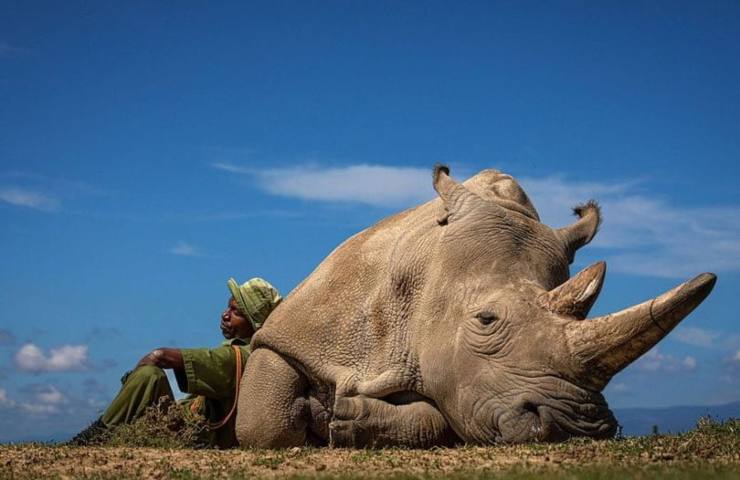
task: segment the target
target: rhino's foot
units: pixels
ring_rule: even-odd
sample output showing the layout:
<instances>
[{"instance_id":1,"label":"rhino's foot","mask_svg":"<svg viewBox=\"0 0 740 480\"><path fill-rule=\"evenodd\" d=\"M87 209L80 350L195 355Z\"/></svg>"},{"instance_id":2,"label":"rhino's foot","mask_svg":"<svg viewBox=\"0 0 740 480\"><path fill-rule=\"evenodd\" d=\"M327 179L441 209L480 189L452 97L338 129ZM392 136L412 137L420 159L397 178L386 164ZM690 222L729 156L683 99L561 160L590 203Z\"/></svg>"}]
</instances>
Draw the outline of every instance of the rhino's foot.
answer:
<instances>
[{"instance_id":1,"label":"rhino's foot","mask_svg":"<svg viewBox=\"0 0 740 480\"><path fill-rule=\"evenodd\" d=\"M423 400L401 405L392 404L383 400L358 395L353 397L336 396L332 421L329 426L330 432L330 445L334 447L377 448L392 446L402 446L412 448L426 448L437 445L447 445L453 441L454 435L442 415L429 401Z\"/></svg>"},{"instance_id":2,"label":"rhino's foot","mask_svg":"<svg viewBox=\"0 0 740 480\"><path fill-rule=\"evenodd\" d=\"M329 432L330 446L337 447L352 447L361 448L369 445L371 440L370 427L367 417L369 411L365 406L364 398L359 397L337 397L334 406L334 416L329 425Z\"/></svg>"}]
</instances>

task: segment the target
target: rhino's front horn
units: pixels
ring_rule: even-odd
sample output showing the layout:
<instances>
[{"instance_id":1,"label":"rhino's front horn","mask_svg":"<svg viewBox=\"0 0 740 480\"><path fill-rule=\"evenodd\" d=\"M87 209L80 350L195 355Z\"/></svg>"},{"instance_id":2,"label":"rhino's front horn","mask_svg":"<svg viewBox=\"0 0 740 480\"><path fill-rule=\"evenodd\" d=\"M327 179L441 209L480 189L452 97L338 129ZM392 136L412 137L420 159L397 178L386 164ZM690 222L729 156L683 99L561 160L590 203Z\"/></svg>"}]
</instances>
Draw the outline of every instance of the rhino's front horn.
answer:
<instances>
[{"instance_id":1,"label":"rhino's front horn","mask_svg":"<svg viewBox=\"0 0 740 480\"><path fill-rule=\"evenodd\" d=\"M538 299L538 304L550 311L562 315L568 315L580 320L585 318L596 300L602 288L606 269L606 262L600 261L588 267L558 287L543 294Z\"/></svg>"},{"instance_id":2,"label":"rhino's front horn","mask_svg":"<svg viewBox=\"0 0 740 480\"><path fill-rule=\"evenodd\" d=\"M571 322L566 328L567 341L571 351L579 363L589 369L599 379L598 386L602 389L610 378L650 349L658 342L709 295L716 281L716 276L711 273L704 273L651 300L616 313L580 322Z\"/></svg>"}]
</instances>

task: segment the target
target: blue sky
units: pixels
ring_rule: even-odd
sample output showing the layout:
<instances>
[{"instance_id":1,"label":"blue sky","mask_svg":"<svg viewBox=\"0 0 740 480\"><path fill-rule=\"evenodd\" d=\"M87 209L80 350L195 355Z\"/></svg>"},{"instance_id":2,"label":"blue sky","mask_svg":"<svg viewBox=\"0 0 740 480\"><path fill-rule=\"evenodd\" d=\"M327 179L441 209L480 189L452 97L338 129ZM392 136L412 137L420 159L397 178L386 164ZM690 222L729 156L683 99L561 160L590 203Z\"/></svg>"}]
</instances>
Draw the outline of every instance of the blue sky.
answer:
<instances>
[{"instance_id":1,"label":"blue sky","mask_svg":"<svg viewBox=\"0 0 740 480\"><path fill-rule=\"evenodd\" d=\"M735 306L740 285L740 89L740 5L735 2L375 2L368 1L191 3L139 2L1 2L0 7L0 435L1 442L34 436L60 438L93 420L116 392L120 375L151 349L160 346L209 346L219 342L218 318L227 300L226 278L264 276L287 294L343 239L390 214L433 197L430 172L435 161L448 163L459 180L491 166L515 175L527 189L545 223L559 227L571 222L570 206L594 197L604 205L604 226L594 242L578 254L574 269L604 258L608 264L607 281L593 313L603 314L649 298L699 273L712 270L720 277L712 295L661 344L614 379L605 392L612 407L711 404L740 400L740 334Z\"/></svg>"}]
</instances>

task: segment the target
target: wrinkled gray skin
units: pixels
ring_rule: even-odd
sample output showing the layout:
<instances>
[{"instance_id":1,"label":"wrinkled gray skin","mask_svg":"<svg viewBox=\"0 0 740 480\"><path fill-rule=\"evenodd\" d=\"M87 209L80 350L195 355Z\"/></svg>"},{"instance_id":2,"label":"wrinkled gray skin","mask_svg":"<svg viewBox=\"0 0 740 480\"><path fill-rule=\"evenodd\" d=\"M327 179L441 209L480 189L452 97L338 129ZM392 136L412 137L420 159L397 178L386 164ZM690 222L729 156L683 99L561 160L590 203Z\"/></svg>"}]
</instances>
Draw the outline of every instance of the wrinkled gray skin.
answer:
<instances>
[{"instance_id":1,"label":"wrinkled gray skin","mask_svg":"<svg viewBox=\"0 0 740 480\"><path fill-rule=\"evenodd\" d=\"M569 279L569 266L577 249L592 240L600 221L599 209L593 201L574 209L579 218L573 225L555 230L541 223L535 209L515 179L494 170L484 170L461 185L453 180L446 166L436 166L433 181L439 198L388 218L345 241L286 298L255 337L238 403L237 435L242 447L286 447L304 445L426 447L459 443L491 444L496 442L559 441L576 435L607 439L615 434L616 422L601 393L612 376L647 351L709 294L716 277L705 273L659 297L616 314L585 319L604 282L605 263L599 262Z\"/></svg>"}]
</instances>

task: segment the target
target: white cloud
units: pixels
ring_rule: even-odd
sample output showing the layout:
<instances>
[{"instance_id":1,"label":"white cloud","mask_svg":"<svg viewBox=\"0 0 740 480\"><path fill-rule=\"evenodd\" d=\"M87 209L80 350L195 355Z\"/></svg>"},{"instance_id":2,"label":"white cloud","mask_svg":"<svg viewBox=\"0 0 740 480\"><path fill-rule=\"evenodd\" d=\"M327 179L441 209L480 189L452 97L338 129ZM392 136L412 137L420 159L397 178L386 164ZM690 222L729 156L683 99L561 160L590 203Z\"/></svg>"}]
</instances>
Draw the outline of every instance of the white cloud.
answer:
<instances>
[{"instance_id":1,"label":"white cloud","mask_svg":"<svg viewBox=\"0 0 740 480\"><path fill-rule=\"evenodd\" d=\"M56 349L52 349L51 354L48 360L48 368L54 371L76 369L82 367L84 367L87 360L87 353L88 347L83 345L66 345Z\"/></svg>"},{"instance_id":2,"label":"white cloud","mask_svg":"<svg viewBox=\"0 0 740 480\"><path fill-rule=\"evenodd\" d=\"M59 201L55 198L37 191L19 187L0 187L0 200L12 205L30 208L45 211L55 211L59 206Z\"/></svg>"},{"instance_id":3,"label":"white cloud","mask_svg":"<svg viewBox=\"0 0 740 480\"><path fill-rule=\"evenodd\" d=\"M705 271L740 271L740 206L733 205L725 206L686 207L675 205L668 199L645 191L646 181L637 179L616 182L594 181L572 181L563 176L525 177L518 179L538 209L543 222L556 228L573 223L572 207L592 198L600 203L605 221L591 246L602 250L612 271L641 275L671 278L686 278ZM423 202L434 197L431 179L431 169L363 164L329 168L301 166L260 170L222 162L211 164L216 169L255 177L259 187L270 194L315 201L352 202L376 206L400 208Z\"/></svg>"},{"instance_id":4,"label":"white cloud","mask_svg":"<svg viewBox=\"0 0 740 480\"><path fill-rule=\"evenodd\" d=\"M13 408L15 405L15 401L12 400L8 398L7 393L5 389L0 388L0 408Z\"/></svg>"},{"instance_id":5,"label":"white cloud","mask_svg":"<svg viewBox=\"0 0 740 480\"><path fill-rule=\"evenodd\" d=\"M722 361L724 372L722 376L720 377L723 382L733 384L740 381L740 348L734 351L729 353Z\"/></svg>"},{"instance_id":6,"label":"white cloud","mask_svg":"<svg viewBox=\"0 0 740 480\"><path fill-rule=\"evenodd\" d=\"M0 171L0 200L13 205L47 211L60 211L64 200L76 199L80 197L93 195L97 196L110 195L110 192L82 181L50 176L39 173L35 173L20 171Z\"/></svg>"},{"instance_id":7,"label":"white cloud","mask_svg":"<svg viewBox=\"0 0 740 480\"><path fill-rule=\"evenodd\" d=\"M625 383L624 382L620 382L609 386L610 391L614 393L626 393L630 391L630 390L629 386Z\"/></svg>"},{"instance_id":8,"label":"white cloud","mask_svg":"<svg viewBox=\"0 0 740 480\"><path fill-rule=\"evenodd\" d=\"M59 413L59 409L56 405L37 403L21 403L21 408L28 413L34 415L51 415Z\"/></svg>"},{"instance_id":9,"label":"white cloud","mask_svg":"<svg viewBox=\"0 0 740 480\"><path fill-rule=\"evenodd\" d=\"M210 165L217 169L232 173L249 174L255 173L255 170L244 167L230 163L226 162L217 162Z\"/></svg>"},{"instance_id":10,"label":"white cloud","mask_svg":"<svg viewBox=\"0 0 740 480\"><path fill-rule=\"evenodd\" d=\"M63 394L53 385L49 385L36 389L32 399L33 400L20 403L20 408L27 413L38 416L59 414L62 410L62 406L69 403L67 397Z\"/></svg>"},{"instance_id":11,"label":"white cloud","mask_svg":"<svg viewBox=\"0 0 740 480\"><path fill-rule=\"evenodd\" d=\"M202 255L198 248L195 246L181 241L174 246L170 249L170 253L181 256L189 256L193 257Z\"/></svg>"},{"instance_id":12,"label":"white cloud","mask_svg":"<svg viewBox=\"0 0 740 480\"><path fill-rule=\"evenodd\" d=\"M215 168L233 173L254 175L258 179L260 188L271 194L308 200L332 202L350 202L383 207L404 207L432 199L434 194L431 182L431 168L422 168L387 166L362 164L340 167L322 168L315 166L302 166L261 170L247 168L232 164L220 162L211 165Z\"/></svg>"},{"instance_id":13,"label":"white cloud","mask_svg":"<svg viewBox=\"0 0 740 480\"><path fill-rule=\"evenodd\" d=\"M407 167L392 167L373 165L354 165L345 167L323 169L300 167L266 170L257 173L263 188L268 192L276 195L295 197L303 199L336 202L353 202L376 206L409 206L414 203L427 201L435 197L431 182L431 170Z\"/></svg>"},{"instance_id":14,"label":"white cloud","mask_svg":"<svg viewBox=\"0 0 740 480\"><path fill-rule=\"evenodd\" d=\"M740 345L740 335L736 334L726 334L724 333L720 335L722 339L717 343L721 346L719 347L729 350L737 349Z\"/></svg>"},{"instance_id":15,"label":"white cloud","mask_svg":"<svg viewBox=\"0 0 740 480\"><path fill-rule=\"evenodd\" d=\"M87 355L88 347L84 345L66 345L50 350L50 354L46 355L42 349L32 343L21 346L21 348L14 357L15 363L20 370L30 372L73 371L85 370L88 366L88 362Z\"/></svg>"},{"instance_id":16,"label":"white cloud","mask_svg":"<svg viewBox=\"0 0 740 480\"><path fill-rule=\"evenodd\" d=\"M714 345L716 339L720 337L720 333L707 330L695 327L684 327L680 326L673 332L673 338L683 343L703 347L710 347Z\"/></svg>"},{"instance_id":17,"label":"white cloud","mask_svg":"<svg viewBox=\"0 0 740 480\"><path fill-rule=\"evenodd\" d=\"M728 332L708 330L703 328L678 326L672 334L672 338L686 344L702 347L713 348L724 351L735 351L740 345L740 335L734 334Z\"/></svg>"},{"instance_id":18,"label":"white cloud","mask_svg":"<svg viewBox=\"0 0 740 480\"><path fill-rule=\"evenodd\" d=\"M591 198L596 199L601 204L604 220L602 227L592 243L592 247L604 249L611 270L625 273L672 278L685 278L706 271L740 271L740 206L690 207L678 206L663 198L640 193L636 190L644 182L634 181L617 183L568 181L561 177L523 178L521 183L538 209L543 222L555 227L566 225L574 221L568 210L575 205Z\"/></svg>"},{"instance_id":19,"label":"white cloud","mask_svg":"<svg viewBox=\"0 0 740 480\"><path fill-rule=\"evenodd\" d=\"M33 397L27 400L19 403L8 398L6 390L0 388L0 408L13 409L18 408L24 412L35 416L52 415L57 414L61 412L60 407L69 403L68 398L52 385L34 389Z\"/></svg>"},{"instance_id":20,"label":"white cloud","mask_svg":"<svg viewBox=\"0 0 740 480\"><path fill-rule=\"evenodd\" d=\"M108 406L108 402L105 401L97 398L89 398L86 403L87 403L87 406L97 409L101 410ZM183 394L181 398L183 398L187 395Z\"/></svg>"},{"instance_id":21,"label":"white cloud","mask_svg":"<svg viewBox=\"0 0 740 480\"><path fill-rule=\"evenodd\" d=\"M695 358L691 356L687 356L683 358L678 358L672 355L661 353L658 347L654 347L640 358L635 364L636 368L645 371L654 372L663 371L670 372L691 371L695 370L697 366L697 362Z\"/></svg>"},{"instance_id":22,"label":"white cloud","mask_svg":"<svg viewBox=\"0 0 740 480\"><path fill-rule=\"evenodd\" d=\"M54 386L50 386L45 389L40 391L36 393L36 398L40 403L49 404L55 404L64 403L66 399L64 395Z\"/></svg>"}]
</instances>

